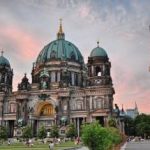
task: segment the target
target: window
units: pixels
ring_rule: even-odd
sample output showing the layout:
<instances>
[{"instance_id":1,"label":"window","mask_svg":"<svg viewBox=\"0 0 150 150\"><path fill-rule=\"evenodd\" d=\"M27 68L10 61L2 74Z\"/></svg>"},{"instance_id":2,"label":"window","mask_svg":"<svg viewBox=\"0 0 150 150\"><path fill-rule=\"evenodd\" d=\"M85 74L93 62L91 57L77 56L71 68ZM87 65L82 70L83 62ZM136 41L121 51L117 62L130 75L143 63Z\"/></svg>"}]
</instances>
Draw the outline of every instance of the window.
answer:
<instances>
[{"instance_id":1,"label":"window","mask_svg":"<svg viewBox=\"0 0 150 150\"><path fill-rule=\"evenodd\" d=\"M61 134L65 134L65 130L61 130Z\"/></svg>"},{"instance_id":2,"label":"window","mask_svg":"<svg viewBox=\"0 0 150 150\"><path fill-rule=\"evenodd\" d=\"M50 55L50 58L56 58L56 52L53 50Z\"/></svg>"},{"instance_id":3,"label":"window","mask_svg":"<svg viewBox=\"0 0 150 150\"><path fill-rule=\"evenodd\" d=\"M51 82L55 82L56 80L56 73L55 72L51 72Z\"/></svg>"},{"instance_id":4,"label":"window","mask_svg":"<svg viewBox=\"0 0 150 150\"><path fill-rule=\"evenodd\" d=\"M103 99L99 98L101 99L96 98L94 101L94 107L95 109L99 109L103 108Z\"/></svg>"},{"instance_id":5,"label":"window","mask_svg":"<svg viewBox=\"0 0 150 150\"><path fill-rule=\"evenodd\" d=\"M96 76L101 76L102 74L101 69L98 65L95 70Z\"/></svg>"},{"instance_id":6,"label":"window","mask_svg":"<svg viewBox=\"0 0 150 150\"><path fill-rule=\"evenodd\" d=\"M16 105L13 103L11 103L10 106L10 112L12 113L16 112Z\"/></svg>"},{"instance_id":7,"label":"window","mask_svg":"<svg viewBox=\"0 0 150 150\"><path fill-rule=\"evenodd\" d=\"M75 61L76 60L74 52L72 52L70 58L71 60Z\"/></svg>"},{"instance_id":8,"label":"window","mask_svg":"<svg viewBox=\"0 0 150 150\"><path fill-rule=\"evenodd\" d=\"M64 104L63 106L63 110L66 111L67 111L68 107L67 108L67 104Z\"/></svg>"},{"instance_id":9,"label":"window","mask_svg":"<svg viewBox=\"0 0 150 150\"><path fill-rule=\"evenodd\" d=\"M57 82L60 82L60 72L57 72Z\"/></svg>"},{"instance_id":10,"label":"window","mask_svg":"<svg viewBox=\"0 0 150 150\"><path fill-rule=\"evenodd\" d=\"M71 80L72 82L71 83L73 84L70 84L74 86L75 84L75 76L74 72L71 72Z\"/></svg>"},{"instance_id":11,"label":"window","mask_svg":"<svg viewBox=\"0 0 150 150\"><path fill-rule=\"evenodd\" d=\"M78 101L76 105L76 109L78 110L82 110L83 108L83 102L79 101Z\"/></svg>"},{"instance_id":12,"label":"window","mask_svg":"<svg viewBox=\"0 0 150 150\"><path fill-rule=\"evenodd\" d=\"M96 102L96 108L101 108L101 102L102 101L98 100Z\"/></svg>"}]
</instances>

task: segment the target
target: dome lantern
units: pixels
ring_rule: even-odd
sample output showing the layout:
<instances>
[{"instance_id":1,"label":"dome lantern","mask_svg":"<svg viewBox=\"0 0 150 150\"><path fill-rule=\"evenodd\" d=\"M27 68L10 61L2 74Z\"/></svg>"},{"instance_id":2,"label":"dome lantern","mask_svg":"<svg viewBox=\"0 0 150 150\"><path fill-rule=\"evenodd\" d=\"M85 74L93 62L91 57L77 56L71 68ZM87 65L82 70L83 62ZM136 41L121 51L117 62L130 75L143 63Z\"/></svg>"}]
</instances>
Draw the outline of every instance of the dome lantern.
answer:
<instances>
[{"instance_id":1,"label":"dome lantern","mask_svg":"<svg viewBox=\"0 0 150 150\"><path fill-rule=\"evenodd\" d=\"M58 40L61 39L65 39L65 35L63 31L62 24L62 19L60 19L60 23L59 30L57 34L57 38Z\"/></svg>"}]
</instances>

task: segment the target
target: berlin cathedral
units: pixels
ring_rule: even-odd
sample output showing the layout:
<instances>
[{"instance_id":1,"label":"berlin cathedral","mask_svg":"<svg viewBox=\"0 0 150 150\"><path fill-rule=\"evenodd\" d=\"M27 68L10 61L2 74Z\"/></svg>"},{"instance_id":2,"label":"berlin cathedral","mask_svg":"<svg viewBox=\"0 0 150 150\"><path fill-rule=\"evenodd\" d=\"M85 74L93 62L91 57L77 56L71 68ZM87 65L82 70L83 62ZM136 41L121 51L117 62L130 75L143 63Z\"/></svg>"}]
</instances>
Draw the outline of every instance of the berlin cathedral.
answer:
<instances>
[{"instance_id":1,"label":"berlin cathedral","mask_svg":"<svg viewBox=\"0 0 150 150\"><path fill-rule=\"evenodd\" d=\"M112 116L113 112L113 96L115 92L113 86L110 72L111 66L107 52L97 44L97 47L94 48L89 55L87 64L85 63L82 55L79 49L74 44L69 41L65 40L65 35L62 27L62 23L60 23L59 30L57 34L56 40L50 42L42 49L33 65L31 73L32 79L31 84L26 75L26 73L18 85L18 91L12 92L13 70L8 59L4 57L2 52L0 59L0 125L7 126L10 137L16 136L21 133L19 131L20 126L30 125L33 129L33 135L37 135L38 130L43 124L48 131L53 125L61 127L70 123L74 123L76 127L86 122L89 123L96 120L104 126L107 126L108 118Z\"/></svg>"}]
</instances>

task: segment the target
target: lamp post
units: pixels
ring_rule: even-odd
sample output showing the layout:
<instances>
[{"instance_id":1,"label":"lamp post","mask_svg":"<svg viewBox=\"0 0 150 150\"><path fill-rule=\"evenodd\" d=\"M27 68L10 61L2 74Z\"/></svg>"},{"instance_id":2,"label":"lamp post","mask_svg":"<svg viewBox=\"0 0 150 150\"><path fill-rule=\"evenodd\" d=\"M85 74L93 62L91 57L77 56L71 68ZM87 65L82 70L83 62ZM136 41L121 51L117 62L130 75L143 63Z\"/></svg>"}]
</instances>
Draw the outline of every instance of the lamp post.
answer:
<instances>
[{"instance_id":1,"label":"lamp post","mask_svg":"<svg viewBox=\"0 0 150 150\"><path fill-rule=\"evenodd\" d=\"M79 118L77 118L77 132L79 138L80 136L80 127L79 122Z\"/></svg>"}]
</instances>

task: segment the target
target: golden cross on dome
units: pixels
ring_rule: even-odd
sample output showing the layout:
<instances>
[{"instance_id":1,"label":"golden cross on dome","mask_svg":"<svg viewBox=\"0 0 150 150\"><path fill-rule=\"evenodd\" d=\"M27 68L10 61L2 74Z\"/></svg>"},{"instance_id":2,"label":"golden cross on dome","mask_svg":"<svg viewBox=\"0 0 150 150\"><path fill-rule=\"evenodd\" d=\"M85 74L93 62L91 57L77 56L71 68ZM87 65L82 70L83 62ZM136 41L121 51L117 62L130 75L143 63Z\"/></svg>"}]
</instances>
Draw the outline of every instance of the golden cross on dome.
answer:
<instances>
[{"instance_id":1,"label":"golden cross on dome","mask_svg":"<svg viewBox=\"0 0 150 150\"><path fill-rule=\"evenodd\" d=\"M59 33L63 33L62 26L62 18L58 19L60 20L60 24Z\"/></svg>"},{"instance_id":2,"label":"golden cross on dome","mask_svg":"<svg viewBox=\"0 0 150 150\"><path fill-rule=\"evenodd\" d=\"M62 24L62 18L58 19L60 20L60 24Z\"/></svg>"}]
</instances>

